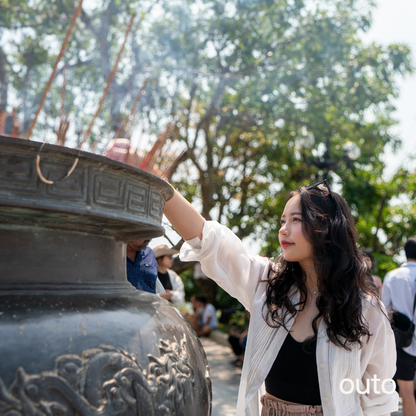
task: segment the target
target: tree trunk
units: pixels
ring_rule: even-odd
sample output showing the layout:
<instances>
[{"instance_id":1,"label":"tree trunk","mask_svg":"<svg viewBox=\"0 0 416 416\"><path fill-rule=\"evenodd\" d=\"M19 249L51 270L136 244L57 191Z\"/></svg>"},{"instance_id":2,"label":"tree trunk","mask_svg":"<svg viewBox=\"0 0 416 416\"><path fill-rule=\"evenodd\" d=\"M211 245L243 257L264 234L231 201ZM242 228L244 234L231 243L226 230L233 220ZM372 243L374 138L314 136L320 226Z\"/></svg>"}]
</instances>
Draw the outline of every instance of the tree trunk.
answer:
<instances>
[{"instance_id":1,"label":"tree trunk","mask_svg":"<svg viewBox=\"0 0 416 416\"><path fill-rule=\"evenodd\" d=\"M217 285L212 279L208 278L200 278L195 280L200 289L201 293L201 295L207 298L207 301L215 306L215 300L218 286Z\"/></svg>"},{"instance_id":2,"label":"tree trunk","mask_svg":"<svg viewBox=\"0 0 416 416\"><path fill-rule=\"evenodd\" d=\"M178 274L182 273L187 270L189 269L193 269L197 262L183 262L178 258L180 257L176 257L174 260L174 265L173 263L172 270L174 271Z\"/></svg>"}]
</instances>

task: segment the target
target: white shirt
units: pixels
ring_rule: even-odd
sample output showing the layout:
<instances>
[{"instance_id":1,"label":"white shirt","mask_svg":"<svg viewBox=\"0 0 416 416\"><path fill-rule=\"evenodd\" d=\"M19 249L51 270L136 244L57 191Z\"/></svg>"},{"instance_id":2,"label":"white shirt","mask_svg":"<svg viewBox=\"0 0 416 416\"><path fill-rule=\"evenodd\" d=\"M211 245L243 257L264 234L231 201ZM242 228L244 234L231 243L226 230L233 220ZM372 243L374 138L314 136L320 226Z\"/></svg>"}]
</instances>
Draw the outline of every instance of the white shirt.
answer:
<instances>
[{"instance_id":1,"label":"white shirt","mask_svg":"<svg viewBox=\"0 0 416 416\"><path fill-rule=\"evenodd\" d=\"M184 285L182 280L178 274L172 270L168 269L167 271L172 285L172 296L170 300L176 307L178 307L184 304L185 300L185 296Z\"/></svg>"},{"instance_id":2,"label":"white shirt","mask_svg":"<svg viewBox=\"0 0 416 416\"><path fill-rule=\"evenodd\" d=\"M413 315L413 306L416 290L416 262L408 262L403 264L400 268L393 270L385 275L382 296L382 300L388 311L394 310L403 313L415 322L416 312ZM402 349L412 356L416 356L416 334L414 334L411 346Z\"/></svg>"},{"instance_id":3,"label":"white shirt","mask_svg":"<svg viewBox=\"0 0 416 416\"><path fill-rule=\"evenodd\" d=\"M172 285L172 295L170 299L171 303L178 308L179 307L184 304L185 300L185 296L184 285L182 280L178 274L172 270L168 269L167 272ZM157 278L156 283L156 294L160 295L166 293L166 291L161 282L159 278Z\"/></svg>"},{"instance_id":4,"label":"white shirt","mask_svg":"<svg viewBox=\"0 0 416 416\"><path fill-rule=\"evenodd\" d=\"M166 293L166 292L159 278L157 278L156 281L156 292L154 292L158 295Z\"/></svg>"},{"instance_id":5,"label":"white shirt","mask_svg":"<svg viewBox=\"0 0 416 416\"><path fill-rule=\"evenodd\" d=\"M204 308L201 314L202 316L202 324L204 325L208 322L208 318L211 318L209 322L209 325L214 329L216 329L218 325L218 319L217 319L215 307L211 304L208 303Z\"/></svg>"},{"instance_id":6,"label":"white shirt","mask_svg":"<svg viewBox=\"0 0 416 416\"><path fill-rule=\"evenodd\" d=\"M182 246L180 257L182 261L200 261L203 272L214 280L232 296L237 298L251 314L247 345L241 379L237 405L237 416L259 416L261 412L260 398L265 392L264 381L287 335L287 331L281 327L277 329L268 326L263 317L263 309L266 297L265 293L270 261L266 258L249 255L240 240L228 229L215 222L205 222L202 241L198 237L188 241ZM329 342L323 320L319 324L316 355L319 384L324 416L366 416L387 415L398 409L398 396L391 381L396 369L396 353L394 337L388 320L368 297L364 302L363 312L372 335L368 343L364 343L361 349L356 345L352 346L352 351L348 351ZM370 382L370 391L366 394L360 394L355 390L350 394L343 394L340 387L342 380L348 378L358 383L361 391L365 391L367 383L375 374L382 381L387 380L384 385L386 391L392 391L392 394L377 393L373 388L374 382ZM292 301L296 304L299 298L299 293L294 291ZM293 317L287 324L289 330L293 322ZM376 390L381 392L381 381ZM348 389L348 385L344 385L344 390Z\"/></svg>"}]
</instances>

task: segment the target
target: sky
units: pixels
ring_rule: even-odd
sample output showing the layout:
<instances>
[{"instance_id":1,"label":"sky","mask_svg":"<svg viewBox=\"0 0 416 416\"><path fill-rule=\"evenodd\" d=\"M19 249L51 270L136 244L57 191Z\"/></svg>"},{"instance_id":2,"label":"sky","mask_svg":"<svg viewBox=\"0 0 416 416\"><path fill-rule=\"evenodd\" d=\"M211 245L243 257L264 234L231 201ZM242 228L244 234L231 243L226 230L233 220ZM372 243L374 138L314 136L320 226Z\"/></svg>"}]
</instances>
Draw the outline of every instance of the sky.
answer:
<instances>
[{"instance_id":1,"label":"sky","mask_svg":"<svg viewBox=\"0 0 416 416\"><path fill-rule=\"evenodd\" d=\"M413 54L413 64L416 69L416 0L376 0L377 7L373 14L373 23L370 30L362 36L363 42L374 42L382 44L404 43L411 47ZM393 131L401 138L403 143L402 147L395 155L388 150L384 158L387 166L386 173L387 177L392 176L400 166L409 166L410 160L409 155L416 156L416 70L414 75L404 77L398 77L397 84L399 95L394 101L396 111L392 116L399 122ZM260 249L260 243L249 238L245 240L245 244L250 254L257 254ZM165 238L161 237L151 241L150 246L154 247L159 244L171 245ZM168 235L175 244L178 240L176 233L167 230ZM416 165L415 160L412 166Z\"/></svg>"},{"instance_id":2,"label":"sky","mask_svg":"<svg viewBox=\"0 0 416 416\"><path fill-rule=\"evenodd\" d=\"M413 54L413 64L416 69L416 0L377 0L377 8L374 12L373 17L373 23L369 32L363 35L363 41L368 42L374 42L383 44L404 43L411 47ZM395 173L401 165L408 165L410 161L407 155L415 155L416 151L416 73L411 76L404 77L398 77L399 97L394 102L397 110L393 115L398 122L395 131L401 139L403 143L402 149L396 155L392 155L388 151L385 157L385 161L387 165L387 175L390 176Z\"/></svg>"}]
</instances>

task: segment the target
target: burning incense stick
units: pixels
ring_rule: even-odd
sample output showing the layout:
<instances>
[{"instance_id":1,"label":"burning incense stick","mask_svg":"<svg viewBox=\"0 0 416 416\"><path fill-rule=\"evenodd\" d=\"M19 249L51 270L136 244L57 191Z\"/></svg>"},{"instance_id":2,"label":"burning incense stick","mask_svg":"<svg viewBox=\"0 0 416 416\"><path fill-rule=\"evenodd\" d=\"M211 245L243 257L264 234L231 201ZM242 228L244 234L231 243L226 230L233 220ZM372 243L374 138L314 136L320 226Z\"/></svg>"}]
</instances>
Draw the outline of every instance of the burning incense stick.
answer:
<instances>
[{"instance_id":1,"label":"burning incense stick","mask_svg":"<svg viewBox=\"0 0 416 416\"><path fill-rule=\"evenodd\" d=\"M57 139L55 144L63 146L65 144L66 134L68 130L69 126L69 116L65 112L65 105L66 85L66 81L67 69L68 65L66 64L63 70L63 82L61 90L61 106L59 116L59 125L57 135Z\"/></svg>"},{"instance_id":2,"label":"burning incense stick","mask_svg":"<svg viewBox=\"0 0 416 416\"><path fill-rule=\"evenodd\" d=\"M78 147L79 150L87 139L90 133L96 118L100 112L103 104L108 92L118 66L118 64L125 46L127 39L132 27L134 20L135 16L134 13L131 17L130 22L127 29L123 43L120 49L115 63L113 67L109 77L107 81L107 84L100 101L97 109L87 129L84 134L82 139Z\"/></svg>"},{"instance_id":3,"label":"burning incense stick","mask_svg":"<svg viewBox=\"0 0 416 416\"><path fill-rule=\"evenodd\" d=\"M34 128L36 124L38 116L44 104L47 94L48 93L52 83L57 70L57 67L66 49L69 39L81 10L83 0L80 0L73 17L65 38L62 45L58 56L55 62L52 73L50 76L47 84L44 91L34 118L32 121L27 134L25 138L29 140L32 134Z\"/></svg>"}]
</instances>

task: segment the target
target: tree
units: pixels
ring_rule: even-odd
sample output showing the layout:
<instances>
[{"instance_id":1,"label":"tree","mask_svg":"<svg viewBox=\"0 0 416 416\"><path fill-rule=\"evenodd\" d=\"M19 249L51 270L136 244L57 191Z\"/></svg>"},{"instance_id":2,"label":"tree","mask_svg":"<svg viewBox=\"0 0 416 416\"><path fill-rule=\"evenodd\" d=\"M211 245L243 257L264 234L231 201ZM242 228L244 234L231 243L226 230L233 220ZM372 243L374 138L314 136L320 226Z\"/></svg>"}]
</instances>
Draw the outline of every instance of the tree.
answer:
<instances>
[{"instance_id":1,"label":"tree","mask_svg":"<svg viewBox=\"0 0 416 416\"><path fill-rule=\"evenodd\" d=\"M391 98L396 97L395 76L411 72L410 51L405 45L364 45L359 34L370 27L371 5L359 0L340 0L335 2L292 0L229 1L177 0L153 2L126 0L107 0L84 9L65 59L68 69L66 112L72 112L72 137L80 136L103 89L131 13L137 13L136 26L105 105L92 133L89 144L104 135L111 138L118 129L120 119L126 115L146 76L152 75L138 109L140 128L148 135L155 135L173 120L178 137L187 150L172 173L173 182L189 200L199 200L204 218L216 219L229 226L242 238L255 234L261 235L265 242L264 249L272 255L277 253L277 233L286 191L325 175L339 184L345 197L351 202L356 218L368 218L367 222L358 223L363 242L368 243L378 218L384 165L379 157L387 146L397 147L400 140L389 132L393 123ZM21 17L17 6L6 6L11 12L5 25L14 33L21 33L22 37L3 38L2 44L7 53L7 88L13 85L15 95L25 101L24 120L30 120L30 103L35 106L53 54L46 44L60 43L75 6L68 0L56 0L52 11L45 0L36 0L37 13L30 14L38 23L27 29L28 20ZM61 76L60 72L46 107L49 120L55 120L58 115ZM354 162L345 152L345 144L350 142L359 147L362 155ZM24 58L28 45L40 44L29 64ZM107 144L104 140L95 147L99 151ZM392 185L389 201L395 196ZM58 19L56 26L47 19ZM379 220L380 229L388 225ZM357 198L358 192L365 192L362 198ZM379 237L377 247L384 247ZM130 124L125 133L133 131Z\"/></svg>"},{"instance_id":2,"label":"tree","mask_svg":"<svg viewBox=\"0 0 416 416\"><path fill-rule=\"evenodd\" d=\"M359 31L369 28L369 10L356 1L345 1L328 6L324 3L290 2L281 1L246 3L236 1L202 3L178 1L167 4L162 19L156 26L161 34L158 50L165 69L171 67L165 82L174 87L171 97L177 97L183 111L181 135L187 146L186 158L195 170L199 188L192 190L202 198L202 213L207 218L213 217L232 226L241 238L251 234L256 224L270 218L268 207L278 188L291 189L303 181L336 171L339 176L347 176L356 171L371 169L374 176L381 176L384 166L379 157L387 145L398 146L398 139L390 134L389 128L394 122L389 115L393 108L389 100L396 95L394 75L411 71L409 51L404 45L363 45L359 38ZM346 160L341 165L346 142L358 144L362 155L358 161ZM312 133L315 139L311 149L300 144ZM192 187L187 174L180 184L191 193ZM176 25L172 16L181 16Z\"/></svg>"},{"instance_id":3,"label":"tree","mask_svg":"<svg viewBox=\"0 0 416 416\"><path fill-rule=\"evenodd\" d=\"M408 238L416 235L416 171L411 171L401 168L390 180L383 180L379 178L361 178L361 185L357 184L355 190L348 186L344 186L347 200L352 199L355 210L359 209L357 217L357 228L359 232L362 247L370 247L374 253L376 267L375 273L382 277L389 271L398 266L397 257L402 253L404 244ZM358 186L361 186L363 197L358 206L356 194Z\"/></svg>"},{"instance_id":4,"label":"tree","mask_svg":"<svg viewBox=\"0 0 416 416\"><path fill-rule=\"evenodd\" d=\"M390 100L397 95L394 78L412 71L409 49L403 45L364 45L359 38L360 31L369 29L369 8L362 8L363 2L349 1L328 5L317 2L313 8L308 2L258 2L250 4L240 2L204 3L195 12L195 23L181 21L176 33L172 36L172 25L162 21L160 32L165 27L166 61L199 75L186 83L185 75L170 78L170 84L183 87L176 94L184 97L182 106L186 108L181 137L186 141L190 165L195 168L198 188L192 186L191 175L182 175L181 188L202 198L202 213L207 218L215 218L228 225L242 238L257 230L266 240L264 250L272 255L277 255L279 216L283 209L286 191L319 178L328 177L340 186L341 192L351 204L360 233L360 243L386 255L397 254L403 238L390 234L385 243L377 229L384 224L380 219L398 218L395 207L390 202L402 197L407 191L405 187L397 187L395 178L390 184L383 180L384 163L379 159L386 147L396 148L401 141L390 133L390 128L395 122L389 114L394 110ZM170 3L171 15L191 16L188 2ZM351 157L346 145L356 145L362 155L356 160ZM415 202L409 190L405 213L410 214ZM407 232L416 231L407 219ZM378 209L380 202L386 210L379 215ZM391 239L395 240L396 250L390 250ZM389 188L388 197L383 199L383 190ZM211 74L207 82L204 74ZM371 243L364 237L371 235ZM183 92L184 84L189 88Z\"/></svg>"}]
</instances>

